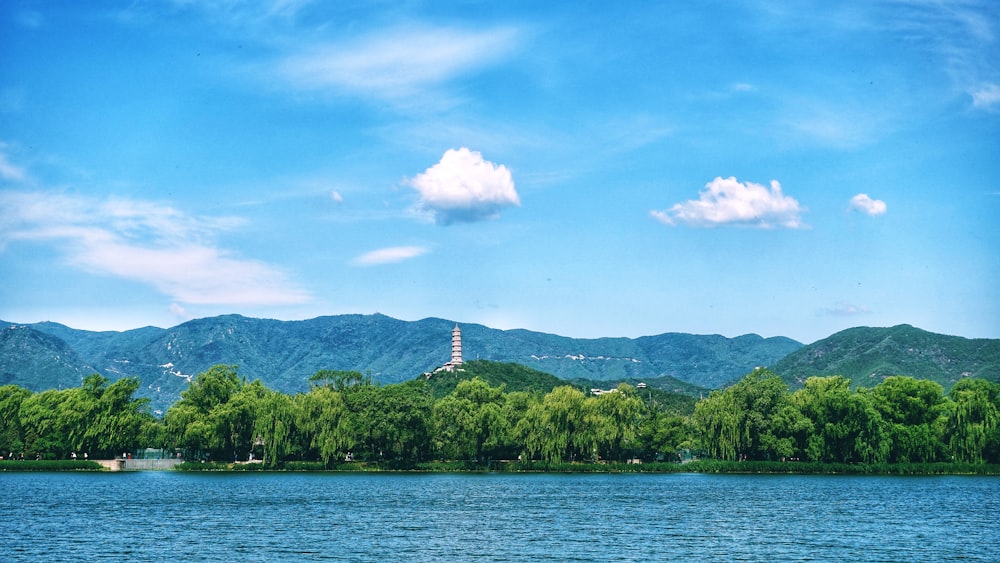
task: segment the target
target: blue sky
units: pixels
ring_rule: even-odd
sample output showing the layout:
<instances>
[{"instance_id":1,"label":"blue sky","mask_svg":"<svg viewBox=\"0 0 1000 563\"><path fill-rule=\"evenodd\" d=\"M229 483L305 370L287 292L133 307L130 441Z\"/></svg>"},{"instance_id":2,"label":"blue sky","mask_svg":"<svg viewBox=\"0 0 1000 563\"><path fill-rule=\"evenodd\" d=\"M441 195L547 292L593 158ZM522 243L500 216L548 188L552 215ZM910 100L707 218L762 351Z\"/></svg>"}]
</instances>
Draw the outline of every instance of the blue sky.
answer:
<instances>
[{"instance_id":1,"label":"blue sky","mask_svg":"<svg viewBox=\"0 0 1000 563\"><path fill-rule=\"evenodd\" d=\"M939 333L1000 338L1000 9L991 1L601 3L553 2L177 2L6 2L0 9L0 319L15 322L57 321L80 329L121 330L229 313L287 320L346 313L381 313L409 321L429 317L583 337L648 335L669 332L782 335L808 343L848 327L910 324Z\"/></svg>"}]
</instances>

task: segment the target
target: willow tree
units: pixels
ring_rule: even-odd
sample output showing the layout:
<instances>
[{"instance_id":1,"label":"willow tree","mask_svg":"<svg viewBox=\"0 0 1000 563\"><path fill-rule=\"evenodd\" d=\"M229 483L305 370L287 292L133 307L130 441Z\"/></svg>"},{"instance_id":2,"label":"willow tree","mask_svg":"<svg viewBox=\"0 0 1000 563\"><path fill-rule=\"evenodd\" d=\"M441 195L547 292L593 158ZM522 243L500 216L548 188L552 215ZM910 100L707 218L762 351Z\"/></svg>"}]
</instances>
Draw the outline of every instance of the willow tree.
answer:
<instances>
[{"instance_id":1,"label":"willow tree","mask_svg":"<svg viewBox=\"0 0 1000 563\"><path fill-rule=\"evenodd\" d=\"M433 410L434 445L436 450L448 459L480 459L487 456L491 457L494 452L505 443L508 429L503 410L504 404L504 386L492 387L478 376L472 379L460 381L452 392L434 403Z\"/></svg>"},{"instance_id":2,"label":"willow tree","mask_svg":"<svg viewBox=\"0 0 1000 563\"><path fill-rule=\"evenodd\" d=\"M697 404L693 418L700 435L702 447L709 456L725 460L750 459L769 459L789 455L790 443L784 433L788 424L783 422L795 415L787 409L791 405L787 385L775 374L765 369L756 369L732 386L724 390L711 392L710 396Z\"/></svg>"},{"instance_id":3,"label":"willow tree","mask_svg":"<svg viewBox=\"0 0 1000 563\"><path fill-rule=\"evenodd\" d=\"M172 442L171 446L184 448L189 455L193 453L205 453L220 460L232 459L235 451L231 421L227 420L233 411L224 407L243 386L244 382L237 374L237 366L216 365L197 375L185 390L181 392L181 399L169 408L165 416L167 431L167 439Z\"/></svg>"},{"instance_id":4,"label":"willow tree","mask_svg":"<svg viewBox=\"0 0 1000 563\"><path fill-rule=\"evenodd\" d=\"M156 424L149 411L149 399L145 398L136 399L134 395L141 385L139 378L135 377L122 378L109 385L103 377L95 374L85 380L83 388L92 406L88 411L88 419L79 449L100 455L113 454L124 451L132 451L141 446L149 446L155 444L141 444L141 437L148 432L147 427Z\"/></svg>"},{"instance_id":5,"label":"willow tree","mask_svg":"<svg viewBox=\"0 0 1000 563\"><path fill-rule=\"evenodd\" d=\"M342 392L335 391L333 387L315 387L305 394L297 395L294 400L295 425L299 439L305 450L315 455L327 465L343 456L354 448L359 441L352 414L348 408Z\"/></svg>"},{"instance_id":6,"label":"willow tree","mask_svg":"<svg viewBox=\"0 0 1000 563\"><path fill-rule=\"evenodd\" d=\"M57 459L64 458L74 451L82 448L90 414L93 409L93 402L88 400L87 393L81 388L58 390L48 390L28 396L21 403L18 414L24 434L24 448L29 454L33 452L47 459Z\"/></svg>"},{"instance_id":7,"label":"willow tree","mask_svg":"<svg viewBox=\"0 0 1000 563\"><path fill-rule=\"evenodd\" d=\"M805 454L810 460L826 462L854 462L881 463L887 460L890 445L885 430L885 422L873 405L872 399L866 394L852 393L849 380L841 376L809 377L804 387L793 394L793 401L814 426L813 433L809 436Z\"/></svg>"},{"instance_id":8,"label":"willow tree","mask_svg":"<svg viewBox=\"0 0 1000 563\"><path fill-rule=\"evenodd\" d=\"M962 379L954 385L949 394L953 404L951 415L947 424L950 450L957 461L973 463L1000 463L1000 385L981 379Z\"/></svg>"},{"instance_id":9,"label":"willow tree","mask_svg":"<svg viewBox=\"0 0 1000 563\"><path fill-rule=\"evenodd\" d=\"M516 426L515 433L530 458L538 457L551 462L575 459L592 455L594 444L593 434L587 431L584 406L586 398L583 392L571 386L560 386L547 393L539 403L532 404Z\"/></svg>"},{"instance_id":10,"label":"willow tree","mask_svg":"<svg viewBox=\"0 0 1000 563\"><path fill-rule=\"evenodd\" d=\"M296 404L291 396L268 389L258 400L253 430L254 448L260 447L263 462L270 466L276 465L287 457L302 451L301 445L294 439L296 431Z\"/></svg>"},{"instance_id":11,"label":"willow tree","mask_svg":"<svg viewBox=\"0 0 1000 563\"><path fill-rule=\"evenodd\" d=\"M634 453L639 447L639 432L646 414L646 408L641 399L636 396L634 387L624 383L616 388L615 392L601 394L600 396L588 398L585 404L587 415L587 427L593 438L593 445L602 456L608 459L623 460L626 455Z\"/></svg>"},{"instance_id":12,"label":"willow tree","mask_svg":"<svg viewBox=\"0 0 1000 563\"><path fill-rule=\"evenodd\" d=\"M32 395L31 391L12 384L0 386L0 456L6 456L12 454L17 455L24 452L25 442L24 430L22 426L19 413L21 406L25 399Z\"/></svg>"},{"instance_id":13,"label":"willow tree","mask_svg":"<svg viewBox=\"0 0 1000 563\"><path fill-rule=\"evenodd\" d=\"M889 445L888 461L892 463L903 462L930 462L940 460L944 455L942 438L946 422L946 399L942 385L933 381L893 375L871 389L859 391L870 396L872 404L886 422L886 435Z\"/></svg>"}]
</instances>

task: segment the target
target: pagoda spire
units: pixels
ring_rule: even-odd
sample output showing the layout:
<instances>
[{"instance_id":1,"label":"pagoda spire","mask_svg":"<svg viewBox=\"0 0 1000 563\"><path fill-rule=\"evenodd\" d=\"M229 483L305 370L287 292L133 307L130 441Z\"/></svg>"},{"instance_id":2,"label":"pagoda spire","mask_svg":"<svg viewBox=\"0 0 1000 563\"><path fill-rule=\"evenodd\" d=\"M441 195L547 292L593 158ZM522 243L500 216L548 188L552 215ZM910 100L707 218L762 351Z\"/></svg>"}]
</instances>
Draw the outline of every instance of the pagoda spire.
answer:
<instances>
[{"instance_id":1,"label":"pagoda spire","mask_svg":"<svg viewBox=\"0 0 1000 563\"><path fill-rule=\"evenodd\" d=\"M462 365L463 361L462 354L461 331L457 323L452 331L452 343L451 360L449 363L454 366Z\"/></svg>"}]
</instances>

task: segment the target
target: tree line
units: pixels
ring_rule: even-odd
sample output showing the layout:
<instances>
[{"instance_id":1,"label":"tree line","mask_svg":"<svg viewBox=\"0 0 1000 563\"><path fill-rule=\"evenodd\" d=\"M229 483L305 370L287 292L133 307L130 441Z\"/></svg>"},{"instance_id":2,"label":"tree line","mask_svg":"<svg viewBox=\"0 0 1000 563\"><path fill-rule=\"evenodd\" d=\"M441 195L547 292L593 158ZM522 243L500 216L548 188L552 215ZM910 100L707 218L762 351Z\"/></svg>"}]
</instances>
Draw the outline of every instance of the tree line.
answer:
<instances>
[{"instance_id":1,"label":"tree line","mask_svg":"<svg viewBox=\"0 0 1000 563\"><path fill-rule=\"evenodd\" d=\"M227 462L253 458L275 468L294 461L312 461L330 467L349 459L402 467L433 460L543 460L549 462L646 460L677 461L682 452L719 460L811 461L833 463L900 463L931 462L1000 463L1000 385L981 379L962 379L946 394L938 383L901 376L890 377L871 389L851 389L849 380L839 376L810 378L794 393L780 377L765 369L757 369L735 384L699 400L690 414L665 409L626 383L596 397L567 384L547 392L507 390L478 378L463 380L447 395L435 399L425 379L378 386L357 371L321 371L312 376L308 393L286 394L240 377L235 366L217 365L197 375L161 420L151 416L147 399L135 399L138 378L125 378L112 382L97 374L87 377L79 388L31 392L12 384L0 387L0 453L64 460L73 453L88 452L91 458L108 457L149 447L181 453L185 458Z\"/></svg>"}]
</instances>

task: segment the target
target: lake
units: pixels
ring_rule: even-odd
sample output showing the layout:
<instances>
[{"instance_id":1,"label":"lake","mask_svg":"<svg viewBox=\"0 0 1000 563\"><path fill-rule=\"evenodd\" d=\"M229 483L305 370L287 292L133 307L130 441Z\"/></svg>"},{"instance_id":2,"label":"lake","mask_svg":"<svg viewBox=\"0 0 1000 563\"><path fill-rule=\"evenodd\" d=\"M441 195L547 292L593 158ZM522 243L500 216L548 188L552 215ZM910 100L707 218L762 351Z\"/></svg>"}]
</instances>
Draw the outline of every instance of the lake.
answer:
<instances>
[{"instance_id":1,"label":"lake","mask_svg":"<svg viewBox=\"0 0 1000 563\"><path fill-rule=\"evenodd\" d=\"M226 473L130 472L124 473L0 473L0 559L37 561L117 559L147 560L522 561L658 561L662 560L819 561L1000 561L1000 479L993 477L780 476L673 474L516 474Z\"/></svg>"}]
</instances>

